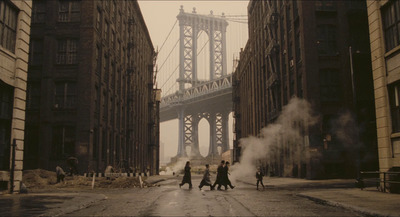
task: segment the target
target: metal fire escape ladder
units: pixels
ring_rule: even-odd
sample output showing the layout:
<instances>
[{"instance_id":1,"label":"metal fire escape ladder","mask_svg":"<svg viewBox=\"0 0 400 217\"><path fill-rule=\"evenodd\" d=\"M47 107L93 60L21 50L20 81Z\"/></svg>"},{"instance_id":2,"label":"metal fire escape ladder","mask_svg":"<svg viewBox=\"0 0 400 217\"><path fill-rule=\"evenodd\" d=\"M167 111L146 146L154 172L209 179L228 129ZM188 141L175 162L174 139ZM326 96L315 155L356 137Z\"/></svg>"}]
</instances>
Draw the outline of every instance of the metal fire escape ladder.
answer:
<instances>
[{"instance_id":1,"label":"metal fire escape ladder","mask_svg":"<svg viewBox=\"0 0 400 217\"><path fill-rule=\"evenodd\" d=\"M277 27L279 14L278 14L276 6L276 1L270 0L266 2L267 8L267 15L265 18L265 29L267 33L267 41L268 45L266 51L267 68L270 73L267 79L267 87L269 94L268 94L270 99L268 103L271 103L272 111L268 112L270 117L275 117L277 110L277 106L278 104L276 95L278 91L277 83L279 79L278 74L278 56L279 46L277 38Z\"/></svg>"}]
</instances>

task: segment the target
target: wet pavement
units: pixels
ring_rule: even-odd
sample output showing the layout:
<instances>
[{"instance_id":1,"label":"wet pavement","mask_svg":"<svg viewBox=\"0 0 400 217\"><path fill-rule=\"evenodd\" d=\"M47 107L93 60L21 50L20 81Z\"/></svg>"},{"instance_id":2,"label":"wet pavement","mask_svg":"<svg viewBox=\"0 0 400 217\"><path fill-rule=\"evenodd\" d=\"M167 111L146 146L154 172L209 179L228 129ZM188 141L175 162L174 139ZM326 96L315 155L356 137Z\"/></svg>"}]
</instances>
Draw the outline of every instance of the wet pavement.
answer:
<instances>
[{"instance_id":1,"label":"wet pavement","mask_svg":"<svg viewBox=\"0 0 400 217\"><path fill-rule=\"evenodd\" d=\"M399 216L398 207L400 199L400 195L386 194L370 190L364 191L353 188L353 180L322 180L318 181L286 178L265 178L264 182L268 187L264 190L257 191L253 178L235 181L236 188L225 191L210 191L208 187L203 187L203 191L196 188L202 176L192 175L193 189L189 190L187 184L180 189L178 185L182 177L150 177L148 181L159 184L160 187L120 189L96 189L92 190L66 189L58 189L48 192L44 189L40 192L26 194L0 195L0 215L5 216L120 216ZM380 209L373 209L380 206Z\"/></svg>"},{"instance_id":2,"label":"wet pavement","mask_svg":"<svg viewBox=\"0 0 400 217\"><path fill-rule=\"evenodd\" d=\"M45 195L39 195L35 196L29 195L3 195L0 201L0 212L2 216L31 216L40 215L44 213L51 208L63 203L67 200L73 199L73 197L60 196L52 195L53 196Z\"/></svg>"},{"instance_id":3,"label":"wet pavement","mask_svg":"<svg viewBox=\"0 0 400 217\"><path fill-rule=\"evenodd\" d=\"M99 201L106 199L106 196L99 192L98 193L86 192L77 192L71 189L64 189L57 192L41 192L25 194L12 194L0 195L0 216L54 216L63 215L89 206Z\"/></svg>"},{"instance_id":4,"label":"wet pavement","mask_svg":"<svg viewBox=\"0 0 400 217\"><path fill-rule=\"evenodd\" d=\"M196 187L200 181L200 176L192 176L193 189L188 189L188 185L184 185L180 190L178 184L181 178L175 178L160 182L160 187L144 189L133 189L110 192L106 193L107 199L99 202L89 207L67 214L71 216L118 216L116 215L129 216L361 216L356 212L340 208L340 207L327 206L299 196L295 195L292 190L286 190L270 187L262 191L257 191L254 186L243 183L236 183L236 188L225 191L210 191L208 187L204 187L202 191Z\"/></svg>"}]
</instances>

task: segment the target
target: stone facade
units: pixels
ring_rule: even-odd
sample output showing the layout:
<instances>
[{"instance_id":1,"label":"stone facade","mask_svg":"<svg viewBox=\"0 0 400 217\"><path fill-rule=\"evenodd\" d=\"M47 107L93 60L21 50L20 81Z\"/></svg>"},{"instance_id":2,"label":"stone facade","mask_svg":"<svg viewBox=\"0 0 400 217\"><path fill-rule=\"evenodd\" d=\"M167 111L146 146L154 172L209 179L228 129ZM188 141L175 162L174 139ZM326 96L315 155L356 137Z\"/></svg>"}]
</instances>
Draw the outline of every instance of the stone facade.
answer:
<instances>
[{"instance_id":1,"label":"stone facade","mask_svg":"<svg viewBox=\"0 0 400 217\"><path fill-rule=\"evenodd\" d=\"M73 156L78 158L80 173L94 171L102 173L107 165L111 165L118 171L146 172L150 170L153 175L159 158L153 159L153 152L158 150L155 122L156 103L153 88L153 69L155 54L153 46L137 1L96 0L92 1L49 0L45 1L33 0L31 51L29 69L26 142L27 150L25 154L27 168L41 168L52 170L58 165L66 167L66 158Z\"/></svg>"},{"instance_id":2,"label":"stone facade","mask_svg":"<svg viewBox=\"0 0 400 217\"><path fill-rule=\"evenodd\" d=\"M14 178L13 191L19 191L22 178L24 143L25 112L26 98L27 78L28 64L29 42L31 15L31 1L19 0L1 0L0 5L0 93L1 97L0 102L1 107L0 116L0 164L1 182L5 183L9 181L9 172L12 164L10 156L12 152L10 146L15 140L16 144ZM8 187L12 187L9 182ZM5 184L0 187L4 188Z\"/></svg>"},{"instance_id":3,"label":"stone facade","mask_svg":"<svg viewBox=\"0 0 400 217\"><path fill-rule=\"evenodd\" d=\"M367 1L371 52L374 87L375 104L378 142L379 160L379 168L381 172L386 172L393 167L400 167L400 141L399 118L399 102L400 64L400 47L399 38L400 34L399 29L391 32L392 23L397 26L400 22L400 11L396 10L391 11L391 8L400 7L400 0L386 1ZM395 19L388 21L389 13L394 13L397 15L392 15Z\"/></svg>"},{"instance_id":4,"label":"stone facade","mask_svg":"<svg viewBox=\"0 0 400 217\"><path fill-rule=\"evenodd\" d=\"M303 136L303 140L292 144L289 138L282 138L282 144L278 145L277 151L266 154L266 160L262 165L275 175L314 178L343 177L355 177L360 169L374 169L376 164L376 141L374 108L369 53L367 16L365 2L353 1L254 1L248 4L249 28L249 39L244 50L240 53L240 61L234 75L233 95L235 124L234 161L238 161L241 150L240 138L258 135L263 127L276 121L284 107L292 97L305 98L311 105L313 110L320 120L315 126L303 128L299 124L299 130ZM351 114L355 122L354 132L347 132L352 139L345 141L340 139L334 125L346 113ZM304 150L299 160L297 150Z\"/></svg>"}]
</instances>

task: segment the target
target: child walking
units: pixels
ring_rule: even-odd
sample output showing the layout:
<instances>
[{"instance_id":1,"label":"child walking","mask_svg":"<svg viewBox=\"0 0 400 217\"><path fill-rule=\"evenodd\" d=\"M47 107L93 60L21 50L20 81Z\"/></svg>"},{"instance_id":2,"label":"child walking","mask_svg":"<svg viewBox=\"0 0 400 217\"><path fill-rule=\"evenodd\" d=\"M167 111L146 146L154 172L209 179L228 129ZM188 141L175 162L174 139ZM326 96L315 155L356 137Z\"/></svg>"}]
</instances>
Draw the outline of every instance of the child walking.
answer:
<instances>
[{"instance_id":1,"label":"child walking","mask_svg":"<svg viewBox=\"0 0 400 217\"><path fill-rule=\"evenodd\" d=\"M199 186L200 191L202 187L205 186L210 186L210 190L214 190L214 189L211 183L210 176L209 168L209 164L207 164L205 165L206 169L204 173L203 178L201 181L201 182Z\"/></svg>"},{"instance_id":2,"label":"child walking","mask_svg":"<svg viewBox=\"0 0 400 217\"><path fill-rule=\"evenodd\" d=\"M263 178L264 174L261 172L259 167L257 167L256 177L257 181L257 190L259 190L259 184L260 182L264 190L265 188L265 187L263 183Z\"/></svg>"}]
</instances>

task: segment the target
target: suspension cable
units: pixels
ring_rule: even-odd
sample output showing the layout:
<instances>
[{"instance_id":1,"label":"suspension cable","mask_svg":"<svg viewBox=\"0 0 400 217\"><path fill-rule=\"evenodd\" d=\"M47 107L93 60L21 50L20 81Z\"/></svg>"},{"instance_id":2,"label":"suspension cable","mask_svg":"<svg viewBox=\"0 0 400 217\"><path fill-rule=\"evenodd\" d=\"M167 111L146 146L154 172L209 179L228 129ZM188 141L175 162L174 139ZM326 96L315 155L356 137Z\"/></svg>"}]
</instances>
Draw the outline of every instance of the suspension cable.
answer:
<instances>
[{"instance_id":1,"label":"suspension cable","mask_svg":"<svg viewBox=\"0 0 400 217\"><path fill-rule=\"evenodd\" d=\"M170 52L167 56L164 61L161 65L159 69L160 72L162 68L172 53L176 47L179 41L179 39L178 39L175 44L173 48L172 48Z\"/></svg>"},{"instance_id":2,"label":"suspension cable","mask_svg":"<svg viewBox=\"0 0 400 217\"><path fill-rule=\"evenodd\" d=\"M160 52L168 39L174 28L177 23L178 20L176 20L173 26L168 34L161 47L158 52Z\"/></svg>"},{"instance_id":3,"label":"suspension cable","mask_svg":"<svg viewBox=\"0 0 400 217\"><path fill-rule=\"evenodd\" d=\"M209 38L205 43L197 54L197 56L200 54L205 47L209 41Z\"/></svg>"},{"instance_id":4,"label":"suspension cable","mask_svg":"<svg viewBox=\"0 0 400 217\"><path fill-rule=\"evenodd\" d=\"M160 89L162 89L163 86L164 88L164 86L169 80L173 75L178 68L179 68L179 63L178 65L175 69L171 74L169 78L164 82Z\"/></svg>"}]
</instances>

